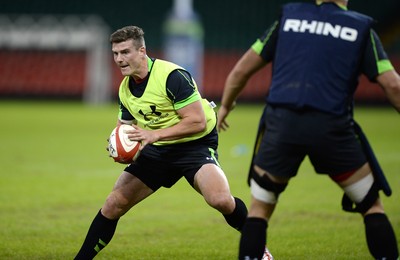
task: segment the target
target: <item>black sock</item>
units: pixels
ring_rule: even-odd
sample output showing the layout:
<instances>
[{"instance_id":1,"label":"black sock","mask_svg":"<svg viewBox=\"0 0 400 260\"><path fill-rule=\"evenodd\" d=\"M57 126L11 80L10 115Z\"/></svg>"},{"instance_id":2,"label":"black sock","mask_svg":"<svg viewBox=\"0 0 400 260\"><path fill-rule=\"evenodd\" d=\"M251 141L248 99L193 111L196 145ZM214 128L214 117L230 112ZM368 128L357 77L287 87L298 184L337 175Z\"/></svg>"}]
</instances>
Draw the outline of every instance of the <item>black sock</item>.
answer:
<instances>
[{"instance_id":1,"label":"black sock","mask_svg":"<svg viewBox=\"0 0 400 260\"><path fill-rule=\"evenodd\" d=\"M77 260L82 260L93 259L101 249L103 249L111 240L113 236L116 229L117 223L119 219L113 220L108 219L101 214L100 210L92 222L84 242L80 250L77 255L74 259Z\"/></svg>"},{"instance_id":2,"label":"black sock","mask_svg":"<svg viewBox=\"0 0 400 260\"><path fill-rule=\"evenodd\" d=\"M243 201L238 198L234 197L236 205L234 210L231 214L227 215L223 215L228 224L232 227L240 231L241 231L246 220L247 214L248 213L247 208Z\"/></svg>"},{"instance_id":3,"label":"black sock","mask_svg":"<svg viewBox=\"0 0 400 260\"><path fill-rule=\"evenodd\" d=\"M247 219L243 228L240 241L239 250L239 260L250 259L262 259L266 243L266 233L268 225L266 220L261 218L247 218Z\"/></svg>"},{"instance_id":4,"label":"black sock","mask_svg":"<svg viewBox=\"0 0 400 260\"><path fill-rule=\"evenodd\" d=\"M365 215L364 219L366 234L367 242L369 250L375 259L381 259L392 260L398 259L399 255L397 245L396 237L390 222L385 214L377 213Z\"/></svg>"}]
</instances>

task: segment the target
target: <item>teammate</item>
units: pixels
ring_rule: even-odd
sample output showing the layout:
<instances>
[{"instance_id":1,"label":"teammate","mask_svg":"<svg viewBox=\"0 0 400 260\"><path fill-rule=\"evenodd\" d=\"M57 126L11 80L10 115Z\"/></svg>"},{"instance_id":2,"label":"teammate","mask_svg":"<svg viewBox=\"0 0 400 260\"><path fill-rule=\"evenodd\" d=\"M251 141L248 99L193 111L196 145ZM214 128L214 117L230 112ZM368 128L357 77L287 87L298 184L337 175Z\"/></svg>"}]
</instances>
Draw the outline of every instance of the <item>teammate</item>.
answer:
<instances>
[{"instance_id":1,"label":"teammate","mask_svg":"<svg viewBox=\"0 0 400 260\"><path fill-rule=\"evenodd\" d=\"M185 177L189 184L204 197L205 201L212 207L222 213L228 224L237 230L241 230L247 215L247 209L243 201L231 195L227 179L218 162L217 148L218 144L218 134L216 128L216 115L211 104L200 96L195 82L189 72L175 64L162 60L147 57L143 30L136 26L127 26L114 32L110 38L114 60L124 77L119 88L120 109L117 124L135 124L137 130L128 132L131 140L142 141L141 154L135 162L127 166L118 179L112 191L108 196L104 204L92 222L83 244L75 259L91 259L110 242L116 229L118 220L132 207L155 192L162 187L171 188L181 177Z\"/></svg>"},{"instance_id":2,"label":"teammate","mask_svg":"<svg viewBox=\"0 0 400 260\"><path fill-rule=\"evenodd\" d=\"M388 58L377 35L372 28L373 20L369 17L356 12L347 10L347 0L327 0L314 3L293 3L284 5L280 17L251 47L241 58L227 77L220 108L218 112L218 130L226 130L229 126L226 119L235 104L236 99L250 78L265 65L272 62L272 79L257 137L254 156L249 176L252 198L249 214L241 234L239 253L239 259L261 259L266 241L267 226L278 200L279 194L284 191L290 179L295 176L304 158L308 156L317 173L326 174L343 189L345 194L343 200L343 210L361 213L364 220L367 244L370 252L375 259L395 259L399 257L397 242L392 226L384 211L379 195L380 188L390 195L390 187L383 181L384 175L378 171L377 162L373 162L373 154L352 116L353 104L353 96L357 86L360 73L364 74L372 81L379 83L394 108L400 112L400 78Z\"/></svg>"}]
</instances>

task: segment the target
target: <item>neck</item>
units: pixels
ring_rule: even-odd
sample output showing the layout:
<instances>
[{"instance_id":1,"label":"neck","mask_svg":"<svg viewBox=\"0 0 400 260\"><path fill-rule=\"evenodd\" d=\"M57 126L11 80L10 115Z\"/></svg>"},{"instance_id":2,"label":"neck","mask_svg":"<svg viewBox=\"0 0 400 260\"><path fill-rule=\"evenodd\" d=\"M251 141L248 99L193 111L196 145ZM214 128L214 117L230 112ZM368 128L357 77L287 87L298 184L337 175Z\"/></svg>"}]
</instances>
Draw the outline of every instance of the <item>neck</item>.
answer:
<instances>
[{"instance_id":1,"label":"neck","mask_svg":"<svg viewBox=\"0 0 400 260\"><path fill-rule=\"evenodd\" d=\"M132 76L136 83L139 83L145 80L147 77L152 67L153 63L153 61L146 55L143 61L143 69L141 69L140 73Z\"/></svg>"}]
</instances>

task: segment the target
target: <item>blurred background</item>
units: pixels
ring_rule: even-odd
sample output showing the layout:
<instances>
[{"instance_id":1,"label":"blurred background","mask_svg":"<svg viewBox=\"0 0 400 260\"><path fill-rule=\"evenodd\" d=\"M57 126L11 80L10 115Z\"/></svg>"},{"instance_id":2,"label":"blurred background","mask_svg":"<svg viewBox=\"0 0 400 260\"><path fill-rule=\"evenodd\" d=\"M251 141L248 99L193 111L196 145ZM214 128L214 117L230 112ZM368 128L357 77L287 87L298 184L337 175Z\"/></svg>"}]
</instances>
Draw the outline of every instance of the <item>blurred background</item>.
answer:
<instances>
[{"instance_id":1,"label":"blurred background","mask_svg":"<svg viewBox=\"0 0 400 260\"><path fill-rule=\"evenodd\" d=\"M0 99L71 99L96 104L105 103L117 99L117 92L121 77L119 70L113 64L110 45L108 41L110 33L126 25L135 25L144 28L147 48L149 56L171 60L187 68L195 78L204 97L219 101L226 77L237 60L278 16L281 5L290 1L282 0L220 0L216 1L204 0L169 0L135 1L118 0L110 1L79 0L61 1L37 0L33 1L16 0L3 2L0 11ZM350 0L349 9L361 12L374 18L377 22L374 27L378 33L391 60L396 69L400 71L400 20L398 14L400 7L400 1L386 0L375 1L371 0ZM262 101L267 91L270 80L270 66L254 76L240 98L247 101ZM383 93L380 88L370 83L362 76L356 96L356 101L374 103L386 103Z\"/></svg>"}]
</instances>

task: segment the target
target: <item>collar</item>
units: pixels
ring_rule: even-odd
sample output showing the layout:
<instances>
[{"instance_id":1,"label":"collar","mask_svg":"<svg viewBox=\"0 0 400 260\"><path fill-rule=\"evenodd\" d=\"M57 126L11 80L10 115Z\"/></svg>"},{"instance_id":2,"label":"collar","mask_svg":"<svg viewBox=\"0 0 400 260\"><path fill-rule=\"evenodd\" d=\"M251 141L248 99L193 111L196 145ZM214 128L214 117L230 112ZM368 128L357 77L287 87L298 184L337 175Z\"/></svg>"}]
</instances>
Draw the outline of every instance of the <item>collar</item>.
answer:
<instances>
[{"instance_id":1,"label":"collar","mask_svg":"<svg viewBox=\"0 0 400 260\"><path fill-rule=\"evenodd\" d=\"M342 4L340 4L336 2L332 1L330 2L319 0L317 0L316 3L317 5L321 5L325 3L332 3L336 5L342 9L344 10L348 10L347 6Z\"/></svg>"},{"instance_id":2,"label":"collar","mask_svg":"<svg viewBox=\"0 0 400 260\"><path fill-rule=\"evenodd\" d=\"M150 72L154 63L154 60L147 56L145 57L147 57L148 71Z\"/></svg>"}]
</instances>

